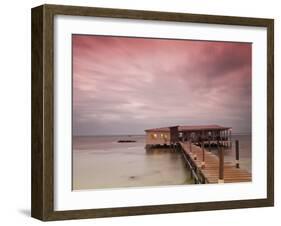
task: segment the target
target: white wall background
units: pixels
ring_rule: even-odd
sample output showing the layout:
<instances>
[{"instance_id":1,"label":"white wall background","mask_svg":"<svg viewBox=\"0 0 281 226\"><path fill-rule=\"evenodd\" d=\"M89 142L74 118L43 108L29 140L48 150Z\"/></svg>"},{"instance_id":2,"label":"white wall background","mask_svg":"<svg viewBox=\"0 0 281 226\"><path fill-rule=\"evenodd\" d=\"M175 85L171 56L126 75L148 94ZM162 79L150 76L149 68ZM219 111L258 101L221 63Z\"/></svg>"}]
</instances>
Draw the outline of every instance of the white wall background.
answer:
<instances>
[{"instance_id":1,"label":"white wall background","mask_svg":"<svg viewBox=\"0 0 281 226\"><path fill-rule=\"evenodd\" d=\"M55 225L145 225L159 224L163 225L186 225L190 224L203 225L226 225L230 226L245 225L278 225L281 221L277 214L281 211L280 203L281 199L280 191L281 181L280 177L281 165L280 143L279 138L281 126L278 116L281 112L281 106L278 100L281 94L280 79L280 73L281 33L281 18L279 1L269 0L264 1L226 0L161 0L138 0L133 1L127 0L95 0L89 1L83 0L31 1L1 1L0 14L0 97L0 183L0 225L40 225L44 223L29 217L30 213L30 138L31 131L30 126L30 45L31 41L30 30L30 8L44 3L78 5L121 8L151 10L209 14L275 18L275 123L275 164L275 181L275 208L264 208L216 211L143 216L110 218L55 222L48 224Z\"/></svg>"}]
</instances>

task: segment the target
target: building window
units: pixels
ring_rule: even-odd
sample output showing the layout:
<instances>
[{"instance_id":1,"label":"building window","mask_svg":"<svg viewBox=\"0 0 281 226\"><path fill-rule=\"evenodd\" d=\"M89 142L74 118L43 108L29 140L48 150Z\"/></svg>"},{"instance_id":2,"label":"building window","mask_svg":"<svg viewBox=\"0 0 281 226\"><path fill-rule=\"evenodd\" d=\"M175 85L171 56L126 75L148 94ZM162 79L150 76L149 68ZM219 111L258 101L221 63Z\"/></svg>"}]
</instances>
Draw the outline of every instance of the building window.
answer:
<instances>
[{"instance_id":1,"label":"building window","mask_svg":"<svg viewBox=\"0 0 281 226\"><path fill-rule=\"evenodd\" d=\"M161 133L160 136L162 140L164 136L164 135Z\"/></svg>"},{"instance_id":2,"label":"building window","mask_svg":"<svg viewBox=\"0 0 281 226\"><path fill-rule=\"evenodd\" d=\"M157 134L155 133L153 134L151 134L151 138L153 139L157 139Z\"/></svg>"}]
</instances>

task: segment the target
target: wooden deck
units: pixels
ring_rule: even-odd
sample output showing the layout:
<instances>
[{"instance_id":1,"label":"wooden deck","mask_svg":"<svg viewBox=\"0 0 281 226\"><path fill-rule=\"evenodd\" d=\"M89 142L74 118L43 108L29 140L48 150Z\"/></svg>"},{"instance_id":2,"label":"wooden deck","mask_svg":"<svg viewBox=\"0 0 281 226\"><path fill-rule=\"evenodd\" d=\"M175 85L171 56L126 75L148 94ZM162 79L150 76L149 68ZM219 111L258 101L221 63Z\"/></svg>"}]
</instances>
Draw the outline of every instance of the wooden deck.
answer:
<instances>
[{"instance_id":1,"label":"wooden deck","mask_svg":"<svg viewBox=\"0 0 281 226\"><path fill-rule=\"evenodd\" d=\"M194 172L193 173L193 177L197 177L202 183L218 183L219 179L219 159L216 155L209 151L205 147L205 165L203 169L202 166L203 152L201 148L193 144L180 142L181 149L185 158L188 162L189 166L193 168ZM224 162L224 183L239 182L251 182L252 178L250 173L246 171L236 167L234 162ZM189 150L191 146L191 151ZM196 155L196 160L194 159Z\"/></svg>"}]
</instances>

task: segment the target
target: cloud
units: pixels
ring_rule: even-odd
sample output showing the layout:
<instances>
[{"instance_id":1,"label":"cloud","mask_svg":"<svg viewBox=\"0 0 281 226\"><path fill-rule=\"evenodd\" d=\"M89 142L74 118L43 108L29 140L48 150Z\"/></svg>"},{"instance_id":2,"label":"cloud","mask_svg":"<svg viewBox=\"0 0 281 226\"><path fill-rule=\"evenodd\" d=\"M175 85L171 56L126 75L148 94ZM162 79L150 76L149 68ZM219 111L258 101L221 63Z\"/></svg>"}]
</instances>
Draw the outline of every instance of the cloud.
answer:
<instances>
[{"instance_id":1,"label":"cloud","mask_svg":"<svg viewBox=\"0 0 281 226\"><path fill-rule=\"evenodd\" d=\"M176 124L221 124L227 126L232 126L235 132L249 132L251 128L251 44L241 43L176 40L134 38L99 36L73 35L73 130L75 135L92 134L141 134L147 128L164 126Z\"/></svg>"}]
</instances>

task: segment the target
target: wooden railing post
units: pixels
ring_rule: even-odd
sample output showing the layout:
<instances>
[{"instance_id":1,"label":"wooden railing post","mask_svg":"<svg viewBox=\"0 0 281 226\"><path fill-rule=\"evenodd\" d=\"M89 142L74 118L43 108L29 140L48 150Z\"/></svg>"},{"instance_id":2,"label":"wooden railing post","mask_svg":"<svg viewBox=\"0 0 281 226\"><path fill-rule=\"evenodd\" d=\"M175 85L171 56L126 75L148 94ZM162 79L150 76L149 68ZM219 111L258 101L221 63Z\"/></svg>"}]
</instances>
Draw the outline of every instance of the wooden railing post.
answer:
<instances>
[{"instance_id":1,"label":"wooden railing post","mask_svg":"<svg viewBox=\"0 0 281 226\"><path fill-rule=\"evenodd\" d=\"M201 144L202 154L202 158L201 167L202 169L205 168L205 152L204 145L204 141L202 141Z\"/></svg>"},{"instance_id":2,"label":"wooden railing post","mask_svg":"<svg viewBox=\"0 0 281 226\"><path fill-rule=\"evenodd\" d=\"M239 140L236 140L235 143L235 149L236 163L236 168L237 168L241 167L239 165Z\"/></svg>"},{"instance_id":3,"label":"wooden railing post","mask_svg":"<svg viewBox=\"0 0 281 226\"><path fill-rule=\"evenodd\" d=\"M190 151L192 154L192 141L190 139ZM193 156L194 161L195 160L197 159L197 155L195 153Z\"/></svg>"},{"instance_id":4,"label":"wooden railing post","mask_svg":"<svg viewBox=\"0 0 281 226\"><path fill-rule=\"evenodd\" d=\"M224 148L220 147L220 143L218 138L217 144L218 148L219 160L219 176L218 183L224 183L224 156L223 149Z\"/></svg>"},{"instance_id":5,"label":"wooden railing post","mask_svg":"<svg viewBox=\"0 0 281 226\"><path fill-rule=\"evenodd\" d=\"M228 132L230 132L229 136L230 140L230 146L232 149L232 129L230 129L230 131Z\"/></svg>"}]
</instances>

